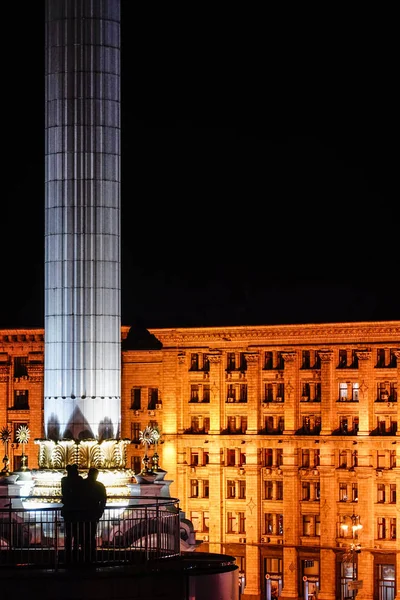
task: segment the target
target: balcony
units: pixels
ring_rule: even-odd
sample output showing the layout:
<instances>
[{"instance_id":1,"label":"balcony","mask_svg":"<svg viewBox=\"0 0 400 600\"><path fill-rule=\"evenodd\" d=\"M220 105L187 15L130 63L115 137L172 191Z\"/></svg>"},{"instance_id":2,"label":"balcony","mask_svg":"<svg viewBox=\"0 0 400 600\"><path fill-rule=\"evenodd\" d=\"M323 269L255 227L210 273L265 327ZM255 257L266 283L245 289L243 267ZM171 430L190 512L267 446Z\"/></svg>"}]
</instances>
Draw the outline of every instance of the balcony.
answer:
<instances>
[{"instance_id":1,"label":"balcony","mask_svg":"<svg viewBox=\"0 0 400 600\"><path fill-rule=\"evenodd\" d=\"M99 566L132 565L143 564L150 560L180 555L180 525L178 501L173 498L112 497L97 527L96 547L93 561ZM67 564L64 542L65 527L60 505L43 508L37 507L50 502L48 498L34 497L22 499L23 508L9 506L0 508L0 567L37 567L55 570ZM77 563L85 562L80 548L73 557Z\"/></svg>"}]
</instances>

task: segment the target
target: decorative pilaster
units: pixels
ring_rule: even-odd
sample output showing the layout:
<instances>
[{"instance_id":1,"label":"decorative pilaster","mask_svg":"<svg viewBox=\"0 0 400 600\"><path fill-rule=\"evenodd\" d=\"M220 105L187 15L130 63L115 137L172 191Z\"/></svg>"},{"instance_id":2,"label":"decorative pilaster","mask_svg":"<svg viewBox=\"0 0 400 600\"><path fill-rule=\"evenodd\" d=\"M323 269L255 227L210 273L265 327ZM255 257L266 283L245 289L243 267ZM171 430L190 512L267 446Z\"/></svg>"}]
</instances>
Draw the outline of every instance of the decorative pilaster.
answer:
<instances>
[{"instance_id":1,"label":"decorative pilaster","mask_svg":"<svg viewBox=\"0 0 400 600\"><path fill-rule=\"evenodd\" d=\"M336 411L336 401L338 397L338 390L335 389L334 367L333 360L333 352L329 350L322 350L318 352L321 363L321 430L320 435L330 435L335 428L336 425L333 421Z\"/></svg>"},{"instance_id":2,"label":"decorative pilaster","mask_svg":"<svg viewBox=\"0 0 400 600\"><path fill-rule=\"evenodd\" d=\"M248 417L247 429L246 434L257 434L259 426L258 422L259 418L261 403L259 368L260 357L258 353L246 353L248 387L247 394L247 399L248 409L247 413Z\"/></svg>"},{"instance_id":3,"label":"decorative pilaster","mask_svg":"<svg viewBox=\"0 0 400 600\"><path fill-rule=\"evenodd\" d=\"M221 354L208 354L210 366L210 427L209 434L220 434L221 428L221 418L222 406L224 406L222 398L222 385L221 368L222 358Z\"/></svg>"},{"instance_id":4,"label":"decorative pilaster","mask_svg":"<svg viewBox=\"0 0 400 600\"><path fill-rule=\"evenodd\" d=\"M374 422L374 398L372 388L373 375L372 370L372 353L369 351L357 351L359 380L359 435L369 435L370 431L376 426Z\"/></svg>"},{"instance_id":5,"label":"decorative pilaster","mask_svg":"<svg viewBox=\"0 0 400 600\"><path fill-rule=\"evenodd\" d=\"M295 352L282 352L282 356L284 360L284 416L285 420L284 427L284 435L293 435L299 427L298 417L299 413L299 404L297 400L298 396L298 381L297 356Z\"/></svg>"}]
</instances>

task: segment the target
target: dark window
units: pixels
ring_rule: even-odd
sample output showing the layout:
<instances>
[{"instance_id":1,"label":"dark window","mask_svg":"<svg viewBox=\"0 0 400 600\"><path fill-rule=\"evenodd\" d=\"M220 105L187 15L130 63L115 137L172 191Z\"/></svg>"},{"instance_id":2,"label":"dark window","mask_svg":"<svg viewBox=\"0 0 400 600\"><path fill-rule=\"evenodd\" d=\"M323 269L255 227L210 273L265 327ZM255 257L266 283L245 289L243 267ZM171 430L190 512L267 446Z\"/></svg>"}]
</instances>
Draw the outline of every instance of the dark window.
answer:
<instances>
[{"instance_id":1,"label":"dark window","mask_svg":"<svg viewBox=\"0 0 400 600\"><path fill-rule=\"evenodd\" d=\"M301 368L305 369L309 369L311 365L310 358L310 351L308 350L303 350L302 353L302 366Z\"/></svg>"},{"instance_id":2,"label":"dark window","mask_svg":"<svg viewBox=\"0 0 400 600\"><path fill-rule=\"evenodd\" d=\"M192 353L191 356L191 363L190 370L195 371L197 371L199 368L199 355L196 353Z\"/></svg>"},{"instance_id":3,"label":"dark window","mask_svg":"<svg viewBox=\"0 0 400 600\"><path fill-rule=\"evenodd\" d=\"M17 356L19 357L14 357L14 378L28 377L27 366L27 357L25 356Z\"/></svg>"},{"instance_id":4,"label":"dark window","mask_svg":"<svg viewBox=\"0 0 400 600\"><path fill-rule=\"evenodd\" d=\"M15 390L14 393L14 408L17 409L24 410L29 409L28 396L28 390Z\"/></svg>"},{"instance_id":5,"label":"dark window","mask_svg":"<svg viewBox=\"0 0 400 600\"><path fill-rule=\"evenodd\" d=\"M235 360L235 353L228 353L227 356L227 369L228 371L233 370L235 370L236 361Z\"/></svg>"},{"instance_id":6,"label":"dark window","mask_svg":"<svg viewBox=\"0 0 400 600\"><path fill-rule=\"evenodd\" d=\"M135 410L140 410L141 408L141 389L140 387L136 387L131 389L131 408Z\"/></svg>"},{"instance_id":7,"label":"dark window","mask_svg":"<svg viewBox=\"0 0 400 600\"><path fill-rule=\"evenodd\" d=\"M264 363L264 369L267 370L272 370L273 368L273 352L271 351L267 351L265 352Z\"/></svg>"},{"instance_id":8,"label":"dark window","mask_svg":"<svg viewBox=\"0 0 400 600\"><path fill-rule=\"evenodd\" d=\"M148 393L148 409L151 410L155 410L156 406L157 403L158 405L158 388L149 388Z\"/></svg>"}]
</instances>

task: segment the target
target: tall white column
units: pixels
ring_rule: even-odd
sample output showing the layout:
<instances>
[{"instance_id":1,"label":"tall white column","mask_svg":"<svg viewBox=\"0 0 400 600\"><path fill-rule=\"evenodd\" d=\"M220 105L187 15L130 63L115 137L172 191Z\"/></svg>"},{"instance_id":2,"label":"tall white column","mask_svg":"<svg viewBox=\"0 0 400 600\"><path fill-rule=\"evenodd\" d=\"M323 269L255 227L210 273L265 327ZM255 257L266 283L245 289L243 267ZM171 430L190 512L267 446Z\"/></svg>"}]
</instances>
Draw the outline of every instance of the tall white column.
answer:
<instances>
[{"instance_id":1,"label":"tall white column","mask_svg":"<svg viewBox=\"0 0 400 600\"><path fill-rule=\"evenodd\" d=\"M44 416L46 436L53 439L114 438L119 436L121 407L120 397L121 345L120 286L120 0L46 0L45 171L45 335Z\"/></svg>"}]
</instances>

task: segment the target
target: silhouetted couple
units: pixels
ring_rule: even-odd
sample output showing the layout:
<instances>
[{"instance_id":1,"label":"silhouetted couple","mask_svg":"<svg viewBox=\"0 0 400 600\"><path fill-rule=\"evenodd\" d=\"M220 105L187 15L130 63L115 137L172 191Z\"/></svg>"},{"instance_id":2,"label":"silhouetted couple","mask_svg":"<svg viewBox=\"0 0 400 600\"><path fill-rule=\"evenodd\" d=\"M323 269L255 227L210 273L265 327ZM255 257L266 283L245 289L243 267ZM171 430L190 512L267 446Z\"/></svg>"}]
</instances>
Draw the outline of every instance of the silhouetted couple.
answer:
<instances>
[{"instance_id":1,"label":"silhouetted couple","mask_svg":"<svg viewBox=\"0 0 400 600\"><path fill-rule=\"evenodd\" d=\"M79 475L78 466L74 465L67 465L67 475L61 479L61 487L63 507L61 513L65 522L65 559L67 563L78 562L79 558L79 547L82 547L83 559L86 562L96 561L96 536L98 522L102 516L106 505L107 497L105 486L97 480L98 474L98 469L91 467L88 472L86 480Z\"/></svg>"}]
</instances>

